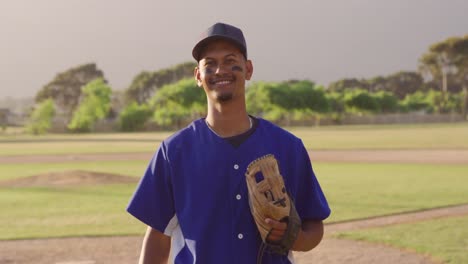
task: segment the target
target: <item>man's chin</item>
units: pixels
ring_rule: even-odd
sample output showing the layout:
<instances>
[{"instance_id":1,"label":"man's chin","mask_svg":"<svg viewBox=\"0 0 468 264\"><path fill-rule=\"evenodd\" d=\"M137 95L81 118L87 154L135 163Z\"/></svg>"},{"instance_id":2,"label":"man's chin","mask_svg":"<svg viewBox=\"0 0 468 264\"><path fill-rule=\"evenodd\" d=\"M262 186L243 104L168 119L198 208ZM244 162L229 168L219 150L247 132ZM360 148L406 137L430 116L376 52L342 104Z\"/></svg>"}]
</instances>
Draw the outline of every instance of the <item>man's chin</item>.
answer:
<instances>
[{"instance_id":1,"label":"man's chin","mask_svg":"<svg viewBox=\"0 0 468 264\"><path fill-rule=\"evenodd\" d=\"M231 93L223 93L225 94L220 94L216 96L217 101L221 103L225 103L231 101L233 97L233 94Z\"/></svg>"}]
</instances>

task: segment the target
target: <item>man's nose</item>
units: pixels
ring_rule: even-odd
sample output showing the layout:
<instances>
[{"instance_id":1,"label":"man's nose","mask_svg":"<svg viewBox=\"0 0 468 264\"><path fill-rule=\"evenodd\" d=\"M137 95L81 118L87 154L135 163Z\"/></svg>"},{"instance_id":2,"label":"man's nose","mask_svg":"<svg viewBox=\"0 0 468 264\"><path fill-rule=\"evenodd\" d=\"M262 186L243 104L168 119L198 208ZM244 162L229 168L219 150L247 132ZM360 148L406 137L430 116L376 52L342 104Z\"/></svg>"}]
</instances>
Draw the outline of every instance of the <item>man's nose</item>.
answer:
<instances>
[{"instance_id":1,"label":"man's nose","mask_svg":"<svg viewBox=\"0 0 468 264\"><path fill-rule=\"evenodd\" d=\"M220 64L216 67L215 72L215 74L222 74L227 72L227 68L226 65Z\"/></svg>"}]
</instances>

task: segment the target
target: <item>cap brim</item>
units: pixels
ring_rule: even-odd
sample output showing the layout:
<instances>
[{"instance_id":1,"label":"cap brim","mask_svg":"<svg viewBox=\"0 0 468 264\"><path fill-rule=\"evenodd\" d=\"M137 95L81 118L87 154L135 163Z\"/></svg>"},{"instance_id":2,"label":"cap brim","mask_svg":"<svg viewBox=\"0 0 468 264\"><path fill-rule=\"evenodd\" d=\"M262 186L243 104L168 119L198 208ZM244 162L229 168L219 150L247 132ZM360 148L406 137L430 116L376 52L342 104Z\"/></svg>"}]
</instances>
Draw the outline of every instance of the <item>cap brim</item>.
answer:
<instances>
[{"instance_id":1,"label":"cap brim","mask_svg":"<svg viewBox=\"0 0 468 264\"><path fill-rule=\"evenodd\" d=\"M235 45L241 52L244 56L246 59L247 57L246 48L244 47L242 43L240 43L235 39L228 37L224 35L212 35L199 41L194 47L192 51L192 55L195 60L198 61L201 59L200 57L203 50L208 43L217 40L225 40Z\"/></svg>"}]
</instances>

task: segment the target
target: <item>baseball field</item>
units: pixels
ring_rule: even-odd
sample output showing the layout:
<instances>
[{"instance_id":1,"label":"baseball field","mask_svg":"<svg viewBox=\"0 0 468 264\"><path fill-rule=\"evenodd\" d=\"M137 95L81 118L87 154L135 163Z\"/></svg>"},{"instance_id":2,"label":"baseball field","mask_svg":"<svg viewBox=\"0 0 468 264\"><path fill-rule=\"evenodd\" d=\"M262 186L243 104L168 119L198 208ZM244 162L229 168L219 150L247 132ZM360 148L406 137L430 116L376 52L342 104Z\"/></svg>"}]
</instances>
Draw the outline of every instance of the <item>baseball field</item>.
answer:
<instances>
[{"instance_id":1,"label":"baseball field","mask_svg":"<svg viewBox=\"0 0 468 264\"><path fill-rule=\"evenodd\" d=\"M297 254L298 263L375 263L377 259L381 263L468 263L468 123L451 124L352 126L342 126L313 128L297 127L289 129L302 139L309 151L314 169L332 208L332 216L326 222L326 236L319 248L304 254ZM147 165L152 153L169 133L144 133L28 136L18 132L10 133L0 134L0 218L0 263L104 263L134 263L138 255L140 243L145 227L125 213L125 207Z\"/></svg>"}]
</instances>

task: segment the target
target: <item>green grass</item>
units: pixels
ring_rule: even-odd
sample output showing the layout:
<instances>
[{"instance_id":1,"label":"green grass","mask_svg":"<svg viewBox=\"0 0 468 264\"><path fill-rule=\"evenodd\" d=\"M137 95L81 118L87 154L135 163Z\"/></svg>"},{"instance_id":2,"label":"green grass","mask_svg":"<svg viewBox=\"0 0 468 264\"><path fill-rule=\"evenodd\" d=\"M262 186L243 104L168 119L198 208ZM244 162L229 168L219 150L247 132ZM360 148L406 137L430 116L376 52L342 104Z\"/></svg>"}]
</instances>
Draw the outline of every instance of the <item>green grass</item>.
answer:
<instances>
[{"instance_id":1,"label":"green grass","mask_svg":"<svg viewBox=\"0 0 468 264\"><path fill-rule=\"evenodd\" d=\"M362 164L340 163L314 163L314 168L332 209L332 215L328 222L367 217L436 207L455 204L468 203L468 180L467 175L468 165L424 165L402 164ZM138 221L129 220L124 208L137 184L123 185L67 188L0 188L0 207L3 211L0 215L0 239L6 239L87 235L107 235L140 234L142 226ZM32 164L13 164L0 166L0 179L17 178L45 172L77 169L116 173L135 176L141 176L146 168L148 161L114 161L110 162L91 162Z\"/></svg>"},{"instance_id":2,"label":"green grass","mask_svg":"<svg viewBox=\"0 0 468 264\"><path fill-rule=\"evenodd\" d=\"M144 172L150 160L146 161L111 161L89 162L78 162L56 163L41 163L19 164L0 164L0 180L5 180L25 177L50 172L57 172L69 170L85 170L99 172L105 172L131 176L141 176Z\"/></svg>"},{"instance_id":3,"label":"green grass","mask_svg":"<svg viewBox=\"0 0 468 264\"><path fill-rule=\"evenodd\" d=\"M457 204L468 203L468 165L443 165L421 164L405 164L327 163L314 163L314 169L332 209L332 216L326 221L331 222L362 218L437 207Z\"/></svg>"},{"instance_id":4,"label":"green grass","mask_svg":"<svg viewBox=\"0 0 468 264\"><path fill-rule=\"evenodd\" d=\"M125 208L137 184L127 184L125 185L114 185L94 187L66 188L26 188L0 189L0 205L2 212L0 219L0 239L18 239L75 236L85 236L141 234L144 230L144 226L125 212Z\"/></svg>"},{"instance_id":5,"label":"green grass","mask_svg":"<svg viewBox=\"0 0 468 264\"><path fill-rule=\"evenodd\" d=\"M99 153L148 152L153 152L158 148L161 141L170 136L173 132L157 132L153 133L111 133L79 134L51 134L35 136L25 134L15 135L4 135L0 134L0 156L11 155L34 155L57 154Z\"/></svg>"},{"instance_id":6,"label":"green grass","mask_svg":"<svg viewBox=\"0 0 468 264\"><path fill-rule=\"evenodd\" d=\"M130 141L121 141L117 140L113 141L88 141L85 140L81 141L54 141L30 142L0 143L0 156L17 155L40 155L63 154L95 153L121 153L144 152L154 152L159 146L161 141L134 142Z\"/></svg>"},{"instance_id":7,"label":"green grass","mask_svg":"<svg viewBox=\"0 0 468 264\"><path fill-rule=\"evenodd\" d=\"M410 249L420 253L430 255L449 264L463 264L468 263L468 216L463 217L436 219L417 223L405 224L381 228L377 228L341 233L337 237L381 243L401 248Z\"/></svg>"},{"instance_id":8,"label":"green grass","mask_svg":"<svg viewBox=\"0 0 468 264\"><path fill-rule=\"evenodd\" d=\"M413 125L396 125L352 126L340 126L313 128L304 127L302 128L292 128L291 132L303 139L305 145L310 149L413 149L468 149L468 123L456 123L454 124L435 124Z\"/></svg>"},{"instance_id":9,"label":"green grass","mask_svg":"<svg viewBox=\"0 0 468 264\"><path fill-rule=\"evenodd\" d=\"M468 123L456 123L452 124L397 125L351 126L307 127L296 127L288 128L291 132L301 138L308 149L435 149L468 149ZM19 135L0 135L0 155L27 155L50 154L99 153L146 152L153 152L164 138L168 137L173 132L156 132L152 133L122 133L100 134L54 134L41 136Z\"/></svg>"}]
</instances>

